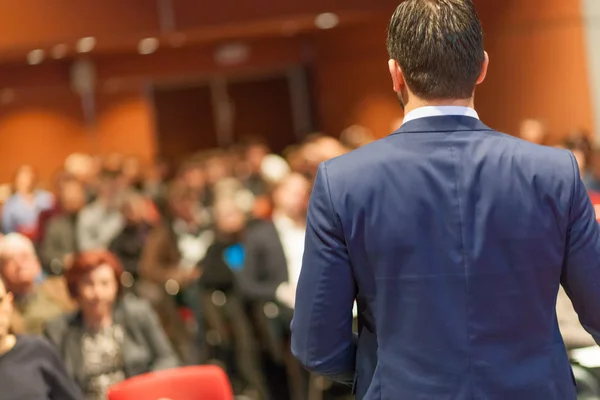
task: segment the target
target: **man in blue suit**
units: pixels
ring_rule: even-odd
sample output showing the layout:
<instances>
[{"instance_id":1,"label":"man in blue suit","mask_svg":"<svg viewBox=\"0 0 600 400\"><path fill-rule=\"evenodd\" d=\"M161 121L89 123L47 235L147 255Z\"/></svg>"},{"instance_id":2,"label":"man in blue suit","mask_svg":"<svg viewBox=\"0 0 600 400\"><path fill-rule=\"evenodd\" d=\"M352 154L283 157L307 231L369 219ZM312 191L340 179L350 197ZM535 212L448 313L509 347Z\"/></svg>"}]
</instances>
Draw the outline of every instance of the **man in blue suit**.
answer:
<instances>
[{"instance_id":1,"label":"man in blue suit","mask_svg":"<svg viewBox=\"0 0 600 400\"><path fill-rule=\"evenodd\" d=\"M555 305L560 283L566 289L584 326L596 339L600 339L600 229L573 156L569 151L540 146L494 131L478 119L473 100L475 86L484 80L488 64L478 17L471 0L405 0L391 19L388 42L393 87L406 111L402 128L388 137L320 165L308 211L305 251L292 326L292 353L311 371L353 384L358 400L575 400L576 391L567 355L557 324ZM359 336L352 333L352 306L356 298L359 310Z\"/></svg>"}]
</instances>

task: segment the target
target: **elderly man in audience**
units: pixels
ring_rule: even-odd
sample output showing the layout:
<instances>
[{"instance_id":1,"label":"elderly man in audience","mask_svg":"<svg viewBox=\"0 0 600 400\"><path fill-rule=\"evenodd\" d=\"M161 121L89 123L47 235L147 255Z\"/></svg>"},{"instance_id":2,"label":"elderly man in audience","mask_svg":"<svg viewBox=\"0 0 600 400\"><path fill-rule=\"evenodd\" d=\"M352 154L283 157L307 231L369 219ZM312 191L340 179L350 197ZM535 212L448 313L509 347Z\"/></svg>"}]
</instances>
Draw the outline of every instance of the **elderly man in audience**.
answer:
<instances>
[{"instance_id":1,"label":"elderly man in audience","mask_svg":"<svg viewBox=\"0 0 600 400\"><path fill-rule=\"evenodd\" d=\"M119 280L123 270L116 256L105 250L82 252L75 258L73 264L65 273L68 284L69 293L78 304L78 310L72 314L65 315L49 323L46 329L46 335L58 348L69 372L83 390L88 400L104 400L109 387L127 378L147 372L177 367L179 362L162 329L155 313L147 303L132 296L121 296Z\"/></svg>"},{"instance_id":2,"label":"elderly man in audience","mask_svg":"<svg viewBox=\"0 0 600 400\"><path fill-rule=\"evenodd\" d=\"M13 330L17 333L41 334L47 321L67 311L72 310L74 306L68 295L66 285L63 278L59 277L44 278L40 262L37 257L33 244L27 237L16 233L11 233L0 239L0 276L3 280L7 289L14 297L15 310L12 316L12 322Z\"/></svg>"}]
</instances>

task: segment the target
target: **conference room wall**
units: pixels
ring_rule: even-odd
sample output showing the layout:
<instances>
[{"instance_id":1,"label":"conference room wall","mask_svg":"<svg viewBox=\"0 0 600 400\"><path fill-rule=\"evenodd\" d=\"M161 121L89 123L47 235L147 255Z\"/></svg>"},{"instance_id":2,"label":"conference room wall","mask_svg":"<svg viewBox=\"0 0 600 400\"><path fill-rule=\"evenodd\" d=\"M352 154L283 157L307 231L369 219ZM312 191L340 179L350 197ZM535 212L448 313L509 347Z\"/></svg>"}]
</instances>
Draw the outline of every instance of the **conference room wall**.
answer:
<instances>
[{"instance_id":1,"label":"conference room wall","mask_svg":"<svg viewBox=\"0 0 600 400\"><path fill-rule=\"evenodd\" d=\"M108 152L118 151L150 159L157 153L152 106L142 86L135 82L124 89L106 90L111 78L159 77L182 76L192 67L196 71L215 71L212 49L193 49L171 57L169 62L132 55L103 59L100 71L105 84L98 97L97 140L93 140L86 129L80 101L68 88L68 69L63 64L50 63L37 66L0 67L0 88L13 84L13 91L0 90L0 182L6 182L20 163L32 163L47 181L60 165L66 155L74 151ZM495 128L511 133L517 133L519 121L528 117L539 117L546 121L555 142L575 128L592 129L592 113L586 53L579 2L554 0L509 1L481 1L479 7L485 28L486 45L492 61L487 81L480 87L477 98L477 107L485 121ZM279 38L272 44L257 44L256 59L242 68L257 69L301 63L311 65L314 85L312 89L318 126L327 133L337 136L344 127L358 123L371 128L379 138L387 134L397 126L402 115L387 73L385 43L387 20L383 18L358 27L333 29L302 38Z\"/></svg>"},{"instance_id":2,"label":"conference room wall","mask_svg":"<svg viewBox=\"0 0 600 400\"><path fill-rule=\"evenodd\" d=\"M491 60L488 78L478 91L477 107L485 121L495 128L513 134L518 133L519 122L525 118L539 118L546 122L552 143L558 142L575 129L592 130L593 124L588 62L581 5L579 0L513 0L493 1L481 0L479 7L484 26L486 44Z\"/></svg>"},{"instance_id":3,"label":"conference room wall","mask_svg":"<svg viewBox=\"0 0 600 400\"><path fill-rule=\"evenodd\" d=\"M497 129L512 134L518 134L519 122L526 118L541 118L548 126L551 144L559 142L575 129L592 130L593 124L587 50L585 46L582 13L579 1L549 0L508 0L498 1L480 0L477 4L484 27L485 43L491 62L487 79L477 90L476 106L485 122ZM356 29L338 29L323 33L316 38L316 83L320 120L324 131L337 135L346 126L357 123L370 127L381 138L397 127L401 113L387 73L385 43L387 21L383 19Z\"/></svg>"}]
</instances>

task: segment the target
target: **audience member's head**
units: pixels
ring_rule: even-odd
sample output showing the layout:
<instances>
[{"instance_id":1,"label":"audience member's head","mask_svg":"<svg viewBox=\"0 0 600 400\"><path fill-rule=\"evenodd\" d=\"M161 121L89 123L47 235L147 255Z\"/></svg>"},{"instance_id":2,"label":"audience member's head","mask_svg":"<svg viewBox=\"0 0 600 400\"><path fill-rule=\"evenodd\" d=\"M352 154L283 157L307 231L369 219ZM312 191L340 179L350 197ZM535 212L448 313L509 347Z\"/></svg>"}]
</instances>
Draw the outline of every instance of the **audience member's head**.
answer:
<instances>
[{"instance_id":1,"label":"audience member's head","mask_svg":"<svg viewBox=\"0 0 600 400\"><path fill-rule=\"evenodd\" d=\"M375 140L373 132L367 128L363 126L358 125L354 125L347 128L341 133L340 138L341 143L349 149L356 149L372 142Z\"/></svg>"},{"instance_id":2,"label":"audience member's head","mask_svg":"<svg viewBox=\"0 0 600 400\"><path fill-rule=\"evenodd\" d=\"M65 172L73 176L81 182L87 182L94 174L94 161L90 155L79 153L74 153L67 157L64 163L64 168Z\"/></svg>"},{"instance_id":3,"label":"audience member's head","mask_svg":"<svg viewBox=\"0 0 600 400\"><path fill-rule=\"evenodd\" d=\"M246 138L243 142L244 151L243 158L246 163L249 170L250 174L260 174L261 170L261 165L264 158L269 152L269 148L265 141L258 138L250 137L252 138Z\"/></svg>"},{"instance_id":4,"label":"audience member's head","mask_svg":"<svg viewBox=\"0 0 600 400\"><path fill-rule=\"evenodd\" d=\"M101 161L102 165L102 170L107 171L117 176L121 174L123 169L124 161L125 163L125 158L122 154L118 153L111 153L104 156Z\"/></svg>"},{"instance_id":5,"label":"audience member's head","mask_svg":"<svg viewBox=\"0 0 600 400\"><path fill-rule=\"evenodd\" d=\"M213 207L213 211L216 227L220 234L229 235L234 235L240 233L244 229L246 222L246 215L245 211L238 203L234 197L220 197L215 203Z\"/></svg>"},{"instance_id":6,"label":"audience member's head","mask_svg":"<svg viewBox=\"0 0 600 400\"><path fill-rule=\"evenodd\" d=\"M293 220L301 220L305 218L311 189L311 184L305 176L297 173L293 173L284 178L275 189L273 193L273 197L275 212L282 214Z\"/></svg>"},{"instance_id":7,"label":"audience member's head","mask_svg":"<svg viewBox=\"0 0 600 400\"><path fill-rule=\"evenodd\" d=\"M28 294L34 290L36 280L42 272L40 263L37 257L33 243L26 236L16 233L10 233L2 238L0 242L0 275L9 291L13 293L17 296L23 296Z\"/></svg>"},{"instance_id":8,"label":"audience member's head","mask_svg":"<svg viewBox=\"0 0 600 400\"><path fill-rule=\"evenodd\" d=\"M33 167L28 165L24 165L17 169L15 174L13 183L15 192L24 194L33 192L36 186L37 182L37 177Z\"/></svg>"},{"instance_id":9,"label":"audience member's head","mask_svg":"<svg viewBox=\"0 0 600 400\"><path fill-rule=\"evenodd\" d=\"M76 214L86 205L86 193L83 184L74 178L65 180L61 184L59 198L62 210L69 214Z\"/></svg>"},{"instance_id":10,"label":"audience member's head","mask_svg":"<svg viewBox=\"0 0 600 400\"><path fill-rule=\"evenodd\" d=\"M125 158L123 162L122 169L122 176L126 185L137 188L141 188L143 181L142 164L139 158L134 156L130 156Z\"/></svg>"},{"instance_id":11,"label":"audience member's head","mask_svg":"<svg viewBox=\"0 0 600 400\"><path fill-rule=\"evenodd\" d=\"M176 180L171 183L168 190L167 200L168 204L168 213L171 218L181 220L190 223L196 222L197 210L199 206L198 202L198 198L196 194L185 182Z\"/></svg>"},{"instance_id":12,"label":"audience member's head","mask_svg":"<svg viewBox=\"0 0 600 400\"><path fill-rule=\"evenodd\" d=\"M123 206L123 215L128 225L132 226L140 224L148 221L148 201L141 195L134 193L127 195L124 201Z\"/></svg>"},{"instance_id":13,"label":"audience member's head","mask_svg":"<svg viewBox=\"0 0 600 400\"><path fill-rule=\"evenodd\" d=\"M227 160L226 155L223 151L219 150L214 150L207 155L205 165L207 183L212 186L221 180L231 176L230 166Z\"/></svg>"},{"instance_id":14,"label":"audience member's head","mask_svg":"<svg viewBox=\"0 0 600 400\"><path fill-rule=\"evenodd\" d=\"M292 170L290 166L286 160L279 156L275 154L269 154L263 159L261 167L261 175L266 182L272 185L276 185L283 180L286 176L290 174Z\"/></svg>"},{"instance_id":15,"label":"audience member's head","mask_svg":"<svg viewBox=\"0 0 600 400\"><path fill-rule=\"evenodd\" d=\"M0 355L3 349L6 337L9 335L11 326L11 319L13 308L13 300L12 293L9 292L0 274Z\"/></svg>"},{"instance_id":16,"label":"audience member's head","mask_svg":"<svg viewBox=\"0 0 600 400\"><path fill-rule=\"evenodd\" d=\"M591 155L592 151L590 142L586 134L572 134L568 139L564 141L563 146L566 149L571 151L575 157L577 161L580 171L581 175L583 176L589 167Z\"/></svg>"},{"instance_id":17,"label":"audience member's head","mask_svg":"<svg viewBox=\"0 0 600 400\"><path fill-rule=\"evenodd\" d=\"M100 174L98 182L98 194L97 199L103 203L107 206L111 208L116 208L120 207L120 200L121 202L120 193L121 195L120 188L118 182L118 176L116 173L106 170Z\"/></svg>"},{"instance_id":18,"label":"audience member's head","mask_svg":"<svg viewBox=\"0 0 600 400\"><path fill-rule=\"evenodd\" d=\"M193 159L186 162L182 165L180 170L179 175L184 183L193 191L197 193L200 193L204 191L206 184L206 173L204 167L203 162L197 159Z\"/></svg>"},{"instance_id":19,"label":"audience member's head","mask_svg":"<svg viewBox=\"0 0 600 400\"><path fill-rule=\"evenodd\" d=\"M520 129L520 138L535 144L544 144L547 138L547 134L545 126L541 120L535 119L527 119L521 122Z\"/></svg>"},{"instance_id":20,"label":"audience member's head","mask_svg":"<svg viewBox=\"0 0 600 400\"><path fill-rule=\"evenodd\" d=\"M76 256L71 267L65 273L69 294L77 303L87 323L95 326L112 314L113 306L120 291L120 281L123 270L121 263L113 254L105 250L98 250L84 252Z\"/></svg>"}]
</instances>

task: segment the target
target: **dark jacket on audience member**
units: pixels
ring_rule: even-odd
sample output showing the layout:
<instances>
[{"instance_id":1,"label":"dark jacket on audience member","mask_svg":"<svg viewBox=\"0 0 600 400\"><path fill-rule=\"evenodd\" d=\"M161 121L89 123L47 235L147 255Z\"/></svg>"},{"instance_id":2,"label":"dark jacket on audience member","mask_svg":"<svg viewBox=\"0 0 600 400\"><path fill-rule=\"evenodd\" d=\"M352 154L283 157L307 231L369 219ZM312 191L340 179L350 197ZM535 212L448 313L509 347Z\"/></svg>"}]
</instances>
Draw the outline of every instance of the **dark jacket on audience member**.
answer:
<instances>
[{"instance_id":1,"label":"dark jacket on audience member","mask_svg":"<svg viewBox=\"0 0 600 400\"><path fill-rule=\"evenodd\" d=\"M260 221L249 227L244 242L245 258L244 265L239 274L239 285L242 291L250 300L261 301L271 301L275 299L276 290L281 283L288 281L288 274L286 257L277 231L272 221Z\"/></svg>"},{"instance_id":2,"label":"dark jacket on audience member","mask_svg":"<svg viewBox=\"0 0 600 400\"><path fill-rule=\"evenodd\" d=\"M65 266L63 264L65 256L69 254L73 254L78 251L77 234L76 230L77 218L75 215L63 214L52 217L47 224L47 228L42 241L40 251L40 257L45 270L55 275L61 274Z\"/></svg>"},{"instance_id":3,"label":"dark jacket on audience member","mask_svg":"<svg viewBox=\"0 0 600 400\"><path fill-rule=\"evenodd\" d=\"M114 324L120 325L124 332L123 355L124 371L127 378L152 371L174 368L179 366L179 362L161 326L155 313L145 301L125 295L117 304L114 311ZM46 328L45 335L57 346L69 373L82 386L85 381L82 354L82 339L84 331L83 317L79 311L61 317L49 323Z\"/></svg>"},{"instance_id":4,"label":"dark jacket on audience member","mask_svg":"<svg viewBox=\"0 0 600 400\"><path fill-rule=\"evenodd\" d=\"M68 375L58 353L54 347L42 338L31 336L18 336L15 346L6 353L0 356L0 400L83 400L83 395L75 383Z\"/></svg>"}]
</instances>

